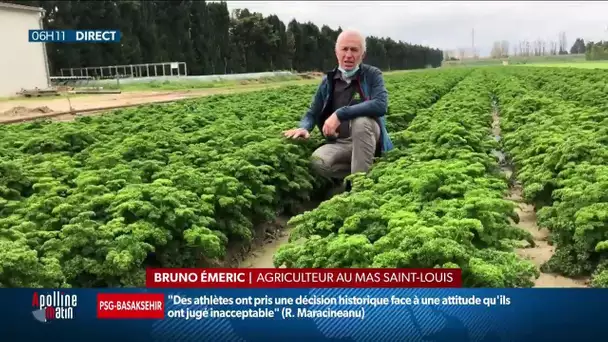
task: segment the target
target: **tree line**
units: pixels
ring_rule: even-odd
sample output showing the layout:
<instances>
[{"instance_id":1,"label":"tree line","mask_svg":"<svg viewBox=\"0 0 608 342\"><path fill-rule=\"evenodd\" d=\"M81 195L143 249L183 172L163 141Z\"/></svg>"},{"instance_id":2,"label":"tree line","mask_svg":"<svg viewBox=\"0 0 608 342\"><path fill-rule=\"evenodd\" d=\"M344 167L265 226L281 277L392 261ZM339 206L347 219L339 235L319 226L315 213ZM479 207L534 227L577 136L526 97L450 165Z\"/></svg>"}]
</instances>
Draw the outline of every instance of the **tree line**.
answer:
<instances>
[{"instance_id":1,"label":"tree line","mask_svg":"<svg viewBox=\"0 0 608 342\"><path fill-rule=\"evenodd\" d=\"M587 60L608 60L608 41L600 41L598 42L588 42L585 47L585 54Z\"/></svg>"},{"instance_id":2,"label":"tree line","mask_svg":"<svg viewBox=\"0 0 608 342\"><path fill-rule=\"evenodd\" d=\"M580 38L577 38L573 46L572 45L571 53L585 54L586 60L608 60L608 41L600 41L596 42L590 41L586 43L584 39Z\"/></svg>"},{"instance_id":3,"label":"tree line","mask_svg":"<svg viewBox=\"0 0 608 342\"><path fill-rule=\"evenodd\" d=\"M320 27L310 22L303 23L293 20L286 25L275 15L266 16L244 9L229 11L226 2L184 1L3 1L25 5L42 7L47 11L44 21L44 29L119 29L122 35L120 43L91 44L83 43L47 43L47 51L52 74L57 75L61 68L70 68L169 62L186 62L189 74L198 75L273 71L277 70L322 71L332 69L336 64L334 49L336 39L342 29L335 30L325 25ZM442 51L424 46L411 44L386 37L369 36L367 40L367 55L365 61L384 70L414 69L440 66L443 58Z\"/></svg>"},{"instance_id":4,"label":"tree line","mask_svg":"<svg viewBox=\"0 0 608 342\"><path fill-rule=\"evenodd\" d=\"M560 32L557 40L553 40L547 41L540 38L532 41L527 40L523 40L513 44L505 40L499 41L495 41L491 50L490 55L493 58L505 58L511 56L520 56L524 57L539 56L544 56L567 55L568 51L566 32ZM570 53L575 53L573 50L577 43L575 41Z\"/></svg>"},{"instance_id":5,"label":"tree line","mask_svg":"<svg viewBox=\"0 0 608 342\"><path fill-rule=\"evenodd\" d=\"M577 54L584 54L586 60L608 60L608 41L590 42L585 43L584 38L577 38L568 51L567 49L565 33L560 33L559 43L554 41L548 43L541 40L537 40L533 42L524 41L515 46L510 49L509 41L498 41L494 43L491 53L491 58L505 58L511 56L539 56L556 55Z\"/></svg>"},{"instance_id":6,"label":"tree line","mask_svg":"<svg viewBox=\"0 0 608 342\"><path fill-rule=\"evenodd\" d=\"M568 51L567 46L566 33L560 32L558 41L546 41L538 39L532 42L528 41L522 41L514 46L510 46L509 42L505 40L494 42L493 47L490 54L492 58L506 58L512 56L523 56L527 57L534 56L562 55L573 54L584 54L587 60L608 60L608 41L590 42L585 43L584 38L577 38Z\"/></svg>"}]
</instances>

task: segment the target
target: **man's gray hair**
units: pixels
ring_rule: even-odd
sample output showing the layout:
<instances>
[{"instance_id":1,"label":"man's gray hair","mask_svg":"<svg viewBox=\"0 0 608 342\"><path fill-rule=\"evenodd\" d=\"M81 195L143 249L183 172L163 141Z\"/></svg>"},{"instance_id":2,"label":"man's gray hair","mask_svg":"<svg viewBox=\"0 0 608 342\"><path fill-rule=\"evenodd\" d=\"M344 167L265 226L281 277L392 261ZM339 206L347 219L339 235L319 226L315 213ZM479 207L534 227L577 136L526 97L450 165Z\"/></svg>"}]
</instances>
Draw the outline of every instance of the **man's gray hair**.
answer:
<instances>
[{"instance_id":1,"label":"man's gray hair","mask_svg":"<svg viewBox=\"0 0 608 342\"><path fill-rule=\"evenodd\" d=\"M362 47L362 52L366 52L366 37L359 31L355 29L346 29L341 32L337 38L335 47L337 48L338 42L343 35L348 34L354 34L358 36L360 38Z\"/></svg>"}]
</instances>

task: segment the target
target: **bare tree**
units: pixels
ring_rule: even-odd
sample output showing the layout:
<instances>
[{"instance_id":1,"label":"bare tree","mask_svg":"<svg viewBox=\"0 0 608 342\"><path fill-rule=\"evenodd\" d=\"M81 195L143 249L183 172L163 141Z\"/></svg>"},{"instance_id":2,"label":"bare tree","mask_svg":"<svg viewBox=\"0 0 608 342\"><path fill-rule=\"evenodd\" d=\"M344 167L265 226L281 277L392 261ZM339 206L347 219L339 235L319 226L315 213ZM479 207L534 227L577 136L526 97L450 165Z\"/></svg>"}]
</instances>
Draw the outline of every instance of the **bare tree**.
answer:
<instances>
[{"instance_id":1,"label":"bare tree","mask_svg":"<svg viewBox=\"0 0 608 342\"><path fill-rule=\"evenodd\" d=\"M567 44L566 33L564 32L560 32L559 37L559 54L567 54L568 49Z\"/></svg>"},{"instance_id":2,"label":"bare tree","mask_svg":"<svg viewBox=\"0 0 608 342\"><path fill-rule=\"evenodd\" d=\"M490 54L491 58L499 58L500 54L500 48L498 40L497 42L496 40L493 44Z\"/></svg>"},{"instance_id":3,"label":"bare tree","mask_svg":"<svg viewBox=\"0 0 608 342\"><path fill-rule=\"evenodd\" d=\"M557 53L557 46L558 46L557 42L553 41L551 41L550 44L550 49L549 54L552 55L556 55Z\"/></svg>"},{"instance_id":4,"label":"bare tree","mask_svg":"<svg viewBox=\"0 0 608 342\"><path fill-rule=\"evenodd\" d=\"M540 46L539 40L538 39L534 41L533 42L533 56L539 56Z\"/></svg>"},{"instance_id":5,"label":"bare tree","mask_svg":"<svg viewBox=\"0 0 608 342\"><path fill-rule=\"evenodd\" d=\"M531 46L529 41L525 40L524 43L524 56L528 57L530 54L532 50L531 51Z\"/></svg>"},{"instance_id":6,"label":"bare tree","mask_svg":"<svg viewBox=\"0 0 608 342\"><path fill-rule=\"evenodd\" d=\"M541 41L541 54L542 56L546 56L547 55L546 44L547 46L546 41L542 40L544 41Z\"/></svg>"},{"instance_id":7,"label":"bare tree","mask_svg":"<svg viewBox=\"0 0 608 342\"><path fill-rule=\"evenodd\" d=\"M506 40L502 40L500 44L501 52L501 57L508 57L509 55L509 42Z\"/></svg>"}]
</instances>

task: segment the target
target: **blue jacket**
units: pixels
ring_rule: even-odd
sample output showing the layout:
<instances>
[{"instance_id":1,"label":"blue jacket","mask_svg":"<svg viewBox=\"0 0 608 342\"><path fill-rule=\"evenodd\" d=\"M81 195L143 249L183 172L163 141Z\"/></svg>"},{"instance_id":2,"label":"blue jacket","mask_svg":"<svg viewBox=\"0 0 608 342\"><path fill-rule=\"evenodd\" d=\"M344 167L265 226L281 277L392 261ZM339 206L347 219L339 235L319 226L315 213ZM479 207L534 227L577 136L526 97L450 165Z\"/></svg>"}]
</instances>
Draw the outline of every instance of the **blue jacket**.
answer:
<instances>
[{"instance_id":1,"label":"blue jacket","mask_svg":"<svg viewBox=\"0 0 608 342\"><path fill-rule=\"evenodd\" d=\"M386 89L382 73L378 68L362 63L356 77L360 86L359 92L363 101L360 103L340 108L335 112L341 122L353 119L362 116L366 116L376 119L380 127L381 131L380 143L377 149L376 155L378 156L392 149L393 145L387 132L385 117L388 111L388 93ZM336 72L337 68L325 74L312 100L311 106L300 122L300 128L304 128L310 132L314 129L315 125L322 131L325 120L332 114L330 106L327 105L333 93L333 79Z\"/></svg>"}]
</instances>

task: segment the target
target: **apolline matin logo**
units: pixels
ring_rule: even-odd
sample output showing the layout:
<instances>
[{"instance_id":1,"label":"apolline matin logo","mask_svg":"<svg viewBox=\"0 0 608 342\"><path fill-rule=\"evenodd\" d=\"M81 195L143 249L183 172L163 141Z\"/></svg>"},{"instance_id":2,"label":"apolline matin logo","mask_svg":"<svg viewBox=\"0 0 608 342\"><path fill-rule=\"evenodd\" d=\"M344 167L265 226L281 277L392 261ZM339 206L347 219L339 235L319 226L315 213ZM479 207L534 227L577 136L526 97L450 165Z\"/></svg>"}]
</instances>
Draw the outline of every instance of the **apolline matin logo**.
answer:
<instances>
[{"instance_id":1,"label":"apolline matin logo","mask_svg":"<svg viewBox=\"0 0 608 342\"><path fill-rule=\"evenodd\" d=\"M34 292L32 298L32 307L35 309L32 313L35 319L44 323L55 320L72 320L74 317L74 310L78 304L77 295L73 294L69 294L59 291L53 291L49 293L42 293Z\"/></svg>"}]
</instances>

